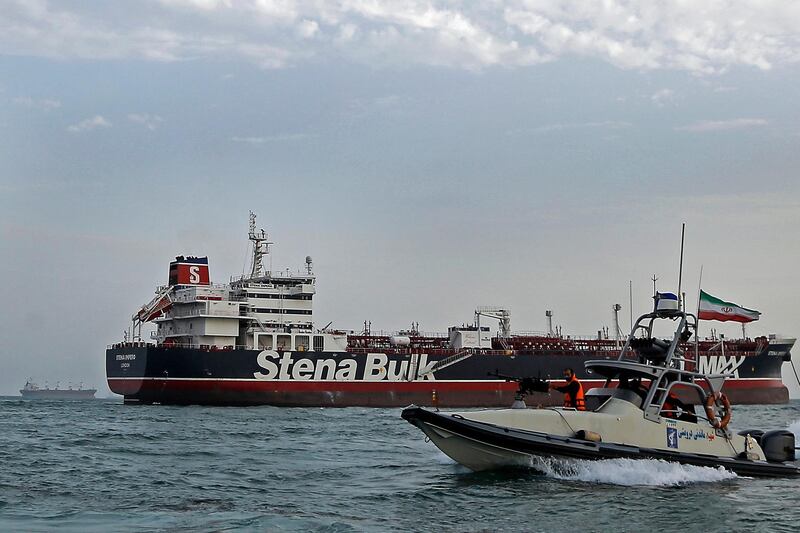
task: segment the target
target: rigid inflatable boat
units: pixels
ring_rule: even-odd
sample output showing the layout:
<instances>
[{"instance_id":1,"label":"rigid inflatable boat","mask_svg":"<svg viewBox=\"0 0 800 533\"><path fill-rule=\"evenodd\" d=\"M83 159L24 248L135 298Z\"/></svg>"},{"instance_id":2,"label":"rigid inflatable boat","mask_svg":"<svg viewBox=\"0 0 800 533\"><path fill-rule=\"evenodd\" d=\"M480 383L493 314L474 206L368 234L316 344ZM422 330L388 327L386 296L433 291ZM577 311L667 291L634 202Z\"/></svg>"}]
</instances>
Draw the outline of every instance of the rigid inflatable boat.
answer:
<instances>
[{"instance_id":1,"label":"rigid inflatable boat","mask_svg":"<svg viewBox=\"0 0 800 533\"><path fill-rule=\"evenodd\" d=\"M732 407L720 389L728 375L696 373L695 357L679 347L697 331L697 317L679 309L675 300L656 297L656 310L638 318L617 359L586 361L585 366L588 373L605 379L605 387L590 389L585 396L586 410L570 408L526 408L524 396L546 390L546 383L531 377L522 380L517 399L510 409L440 412L415 406L404 409L402 417L420 429L444 453L459 463L475 471L522 466L536 468L539 459L572 459L649 458L700 466L720 467L746 476L799 476L800 467L795 461L795 436L787 430L746 430L736 432L729 427ZM671 339L657 338L656 333L665 324L675 331ZM695 413L695 405L706 407Z\"/></svg>"}]
</instances>

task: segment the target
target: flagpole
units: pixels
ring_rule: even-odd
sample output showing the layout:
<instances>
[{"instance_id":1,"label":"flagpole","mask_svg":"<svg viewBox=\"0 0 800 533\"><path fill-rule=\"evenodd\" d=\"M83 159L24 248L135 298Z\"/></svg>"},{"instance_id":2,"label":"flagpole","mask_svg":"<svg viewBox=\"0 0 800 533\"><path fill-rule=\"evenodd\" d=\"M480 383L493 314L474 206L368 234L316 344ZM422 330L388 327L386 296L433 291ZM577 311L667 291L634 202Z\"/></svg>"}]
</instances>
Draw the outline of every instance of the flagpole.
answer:
<instances>
[{"instance_id":1,"label":"flagpole","mask_svg":"<svg viewBox=\"0 0 800 533\"><path fill-rule=\"evenodd\" d=\"M699 316L701 296L702 281L703 269L703 265L701 264L699 279L698 284L698 288L697 309L697 319L699 323Z\"/></svg>"},{"instance_id":2,"label":"flagpole","mask_svg":"<svg viewBox=\"0 0 800 533\"><path fill-rule=\"evenodd\" d=\"M696 319L695 344L695 356L696 364L700 365L699 364L699 332L700 310L701 291L702 283L703 266L701 263L701 266L698 284L697 312Z\"/></svg>"},{"instance_id":3,"label":"flagpole","mask_svg":"<svg viewBox=\"0 0 800 533\"><path fill-rule=\"evenodd\" d=\"M678 290L677 296L679 305L678 306L679 310L685 310L685 303L681 302L681 292L682 276L682 272L684 248L685 223L682 223L681 239L679 271Z\"/></svg>"}]
</instances>

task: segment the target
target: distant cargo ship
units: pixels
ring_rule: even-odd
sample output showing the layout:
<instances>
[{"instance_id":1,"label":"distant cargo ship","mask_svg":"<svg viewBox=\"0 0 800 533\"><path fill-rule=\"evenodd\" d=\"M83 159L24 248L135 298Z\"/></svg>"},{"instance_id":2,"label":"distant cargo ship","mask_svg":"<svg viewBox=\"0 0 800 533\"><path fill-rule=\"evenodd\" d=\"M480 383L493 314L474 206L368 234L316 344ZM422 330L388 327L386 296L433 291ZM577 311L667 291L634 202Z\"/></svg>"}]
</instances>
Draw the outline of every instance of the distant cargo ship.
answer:
<instances>
[{"instance_id":1,"label":"distant cargo ship","mask_svg":"<svg viewBox=\"0 0 800 533\"><path fill-rule=\"evenodd\" d=\"M264 230L256 231L255 216L251 213L249 238L254 246L250 274L220 285L211 285L207 257L178 257L170 263L168 284L157 289L155 297L133 315L131 328L124 341L107 347L106 354L107 382L113 392L124 396L126 403L310 406L405 406L409 404L451 406L504 406L512 403L518 385L489 373L547 378L560 376L564 367L574 368L586 388L603 386L603 378L585 373L585 360L617 357L625 341L603 332L592 338L569 337L552 328L552 313L547 312L548 332L539 334L511 332L510 312L504 308L478 307L473 324L451 327L446 334L424 334L416 324L409 330L392 333L373 333L368 322L360 332L313 328L312 303L315 287L311 258L307 256L305 271L296 274L265 272L263 267L270 243ZM734 403L786 403L790 397L781 377L782 362L788 361L795 340L772 336L753 339L712 339L684 342L685 364L701 372L732 375L725 383L725 392ZM149 343L142 339L142 325L156 323ZM544 396L536 402L560 402L560 395ZM487 320L500 324L497 335L491 335Z\"/></svg>"},{"instance_id":2,"label":"distant cargo ship","mask_svg":"<svg viewBox=\"0 0 800 533\"><path fill-rule=\"evenodd\" d=\"M59 389L57 383L54 389L46 386L43 388L29 379L20 391L23 398L28 399L70 400L81 400L92 399L95 397L96 389L83 389L82 384L75 388L71 386L65 389Z\"/></svg>"}]
</instances>

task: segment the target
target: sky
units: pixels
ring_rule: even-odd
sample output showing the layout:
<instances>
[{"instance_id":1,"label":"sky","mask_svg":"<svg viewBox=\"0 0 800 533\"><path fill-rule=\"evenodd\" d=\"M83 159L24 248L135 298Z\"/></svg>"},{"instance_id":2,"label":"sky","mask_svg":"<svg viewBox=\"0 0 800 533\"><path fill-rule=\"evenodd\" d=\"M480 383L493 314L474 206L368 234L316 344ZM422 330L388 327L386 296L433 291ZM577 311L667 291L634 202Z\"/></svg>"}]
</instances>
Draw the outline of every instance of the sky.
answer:
<instances>
[{"instance_id":1,"label":"sky","mask_svg":"<svg viewBox=\"0 0 800 533\"><path fill-rule=\"evenodd\" d=\"M209 255L212 280L220 283L248 268L247 222L251 209L276 243L272 250L273 269L300 268L311 254L317 277L315 323L354 330L370 319L373 330L399 330L417 321L425 332L471 321L477 305L500 305L511 310L514 331L544 331L546 308L566 335L592 335L611 324L613 303L621 303L622 327L628 326L630 281L635 315L650 310L653 274L660 290L677 290L681 224L687 223L682 290L695 302L701 265L703 290L762 312L762 319L748 326L748 334L800 335L797 268L800 247L800 3L785 1L513 1L505 2L144 0L139 2L0 0L0 275L4 281L0 303L0 394L14 394L27 379L93 384L105 396L104 346L120 340L133 312L167 279L168 262L178 254ZM701 336L712 327L732 338L742 333L736 324L702 323Z\"/></svg>"}]
</instances>

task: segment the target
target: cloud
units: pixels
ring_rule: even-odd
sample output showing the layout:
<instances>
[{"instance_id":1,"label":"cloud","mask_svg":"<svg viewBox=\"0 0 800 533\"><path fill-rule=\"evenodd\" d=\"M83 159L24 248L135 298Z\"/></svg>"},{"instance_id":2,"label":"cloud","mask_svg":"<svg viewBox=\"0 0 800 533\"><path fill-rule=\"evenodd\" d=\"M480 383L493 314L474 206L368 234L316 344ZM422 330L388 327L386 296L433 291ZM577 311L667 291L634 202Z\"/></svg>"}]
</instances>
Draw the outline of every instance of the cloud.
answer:
<instances>
[{"instance_id":1,"label":"cloud","mask_svg":"<svg viewBox=\"0 0 800 533\"><path fill-rule=\"evenodd\" d=\"M768 124L768 120L757 118L739 118L736 119L716 121L706 120L698 121L688 125L675 128L677 131L706 132L744 129L764 126Z\"/></svg>"},{"instance_id":2,"label":"cloud","mask_svg":"<svg viewBox=\"0 0 800 533\"><path fill-rule=\"evenodd\" d=\"M674 91L670 89L665 88L657 91L652 95L651 94L651 99L657 106L662 107L667 103L672 101L675 95Z\"/></svg>"},{"instance_id":3,"label":"cloud","mask_svg":"<svg viewBox=\"0 0 800 533\"><path fill-rule=\"evenodd\" d=\"M298 34L303 38L307 39L311 38L318 33L319 29L319 25L316 21L310 20L304 20L299 23L297 28Z\"/></svg>"},{"instance_id":4,"label":"cloud","mask_svg":"<svg viewBox=\"0 0 800 533\"><path fill-rule=\"evenodd\" d=\"M276 142L290 142L304 140L312 137L313 135L297 133L292 134L282 134L270 136L235 136L230 138L232 142L251 144L255 145Z\"/></svg>"},{"instance_id":5,"label":"cloud","mask_svg":"<svg viewBox=\"0 0 800 533\"><path fill-rule=\"evenodd\" d=\"M70 132L77 133L102 128L111 128L112 123L100 115L95 115L95 116L84 120L78 123L71 125L66 129Z\"/></svg>"},{"instance_id":6,"label":"cloud","mask_svg":"<svg viewBox=\"0 0 800 533\"><path fill-rule=\"evenodd\" d=\"M531 132L536 133L543 133L570 130L593 129L611 129L613 130L627 128L632 126L631 122L621 121L594 121L592 122L566 123L559 123L549 124L533 128L513 130L508 132L509 135L514 135L527 133Z\"/></svg>"},{"instance_id":7,"label":"cloud","mask_svg":"<svg viewBox=\"0 0 800 533\"><path fill-rule=\"evenodd\" d=\"M56 99L34 99L28 96L13 98L13 103L20 106L38 109L48 111L62 107L61 106L61 102Z\"/></svg>"},{"instance_id":8,"label":"cloud","mask_svg":"<svg viewBox=\"0 0 800 533\"><path fill-rule=\"evenodd\" d=\"M562 0L508 0L504 2L473 2L466 0L344 0L336 3L311 0L154 0L131 12L124 3L59 3L42 0L9 0L0 23L0 51L6 54L95 59L138 58L157 61L172 61L202 58L245 59L265 68L283 68L316 58L341 58L377 66L396 65L426 65L475 70L495 65L512 68L533 65L566 57L586 57L602 60L624 69L671 69L703 74L719 73L737 65L763 69L800 62L800 4L793 2L765 2L761 0L710 0L702 3L673 0L653 2Z\"/></svg>"},{"instance_id":9,"label":"cloud","mask_svg":"<svg viewBox=\"0 0 800 533\"><path fill-rule=\"evenodd\" d=\"M163 122L163 118L158 115L144 114L128 114L127 119L134 123L142 125L151 131L157 129L159 125Z\"/></svg>"}]
</instances>

